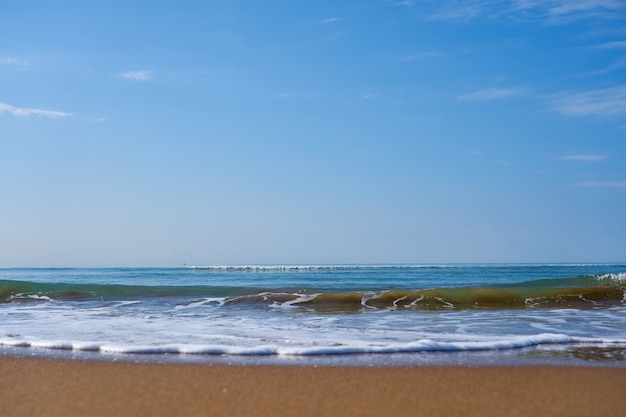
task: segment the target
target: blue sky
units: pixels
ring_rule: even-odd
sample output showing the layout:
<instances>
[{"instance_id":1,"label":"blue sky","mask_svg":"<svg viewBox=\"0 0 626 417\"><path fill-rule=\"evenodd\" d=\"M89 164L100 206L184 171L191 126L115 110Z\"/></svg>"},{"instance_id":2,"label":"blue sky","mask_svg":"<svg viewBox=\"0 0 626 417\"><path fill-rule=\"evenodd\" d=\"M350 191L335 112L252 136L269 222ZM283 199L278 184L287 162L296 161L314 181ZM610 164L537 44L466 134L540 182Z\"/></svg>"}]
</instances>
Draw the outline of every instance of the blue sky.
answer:
<instances>
[{"instance_id":1,"label":"blue sky","mask_svg":"<svg viewBox=\"0 0 626 417\"><path fill-rule=\"evenodd\" d=\"M300 2L296 1L112 1L104 2L62 1L21 1L0 5L0 250L0 266L75 265L79 266L286 263L605 262L626 260L626 2L618 0L400 1L389 0Z\"/></svg>"}]
</instances>

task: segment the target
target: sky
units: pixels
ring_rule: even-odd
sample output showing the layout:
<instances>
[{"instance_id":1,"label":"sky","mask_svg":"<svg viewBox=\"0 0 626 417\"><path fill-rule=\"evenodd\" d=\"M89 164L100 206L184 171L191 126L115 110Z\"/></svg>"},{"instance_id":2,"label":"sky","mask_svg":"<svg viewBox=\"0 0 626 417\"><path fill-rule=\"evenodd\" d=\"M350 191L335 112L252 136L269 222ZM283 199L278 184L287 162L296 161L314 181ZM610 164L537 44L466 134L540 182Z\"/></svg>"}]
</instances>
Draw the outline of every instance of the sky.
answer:
<instances>
[{"instance_id":1,"label":"sky","mask_svg":"<svg viewBox=\"0 0 626 417\"><path fill-rule=\"evenodd\" d=\"M0 3L0 266L163 266L243 264L347 264L481 262L626 262L626 3L622 0L446 0L190 1L26 1Z\"/></svg>"}]
</instances>

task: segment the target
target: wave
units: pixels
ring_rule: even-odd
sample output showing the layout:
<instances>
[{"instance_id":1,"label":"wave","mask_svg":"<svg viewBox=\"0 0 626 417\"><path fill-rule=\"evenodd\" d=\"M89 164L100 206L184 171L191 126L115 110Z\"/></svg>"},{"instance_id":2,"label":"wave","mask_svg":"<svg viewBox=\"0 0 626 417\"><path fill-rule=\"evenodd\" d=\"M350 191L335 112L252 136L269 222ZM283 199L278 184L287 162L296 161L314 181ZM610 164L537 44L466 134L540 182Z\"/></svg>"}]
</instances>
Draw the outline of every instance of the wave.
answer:
<instances>
[{"instance_id":1,"label":"wave","mask_svg":"<svg viewBox=\"0 0 626 417\"><path fill-rule=\"evenodd\" d=\"M176 303L181 306L197 303L214 304L225 306L233 305L271 307L293 307L323 311L352 311L368 309L390 310L491 309L524 308L591 308L621 306L626 302L626 273L584 276L571 278L537 280L513 284L504 284L497 286L461 287L418 289L403 289L347 291L342 292L311 289L228 287L206 286L142 286L40 283L25 281L0 280L0 303L65 301L74 302L97 300L128 300L166 298L177 298Z\"/></svg>"},{"instance_id":2,"label":"wave","mask_svg":"<svg viewBox=\"0 0 626 417\"><path fill-rule=\"evenodd\" d=\"M391 269L429 269L452 268L460 268L463 266L457 265L215 265L213 266L186 266L187 269L211 271L232 271L255 272L281 272L304 271L317 271L340 270L362 270L366 269L370 270Z\"/></svg>"},{"instance_id":3,"label":"wave","mask_svg":"<svg viewBox=\"0 0 626 417\"><path fill-rule=\"evenodd\" d=\"M120 344L99 342L78 342L45 340L29 341L10 338L0 339L0 346L97 352L106 353L139 354L183 354L206 355L247 355L264 356L273 355L296 356L361 354L386 354L428 352L445 352L509 350L549 345L561 346L574 345L626 347L626 340L576 337L563 334L544 333L544 334L504 337L493 340L456 341L450 342L425 339L401 343L360 343L307 346L290 346L271 344L248 346L224 345L199 345L179 344L145 345Z\"/></svg>"},{"instance_id":4,"label":"wave","mask_svg":"<svg viewBox=\"0 0 626 417\"><path fill-rule=\"evenodd\" d=\"M510 286L514 287L518 286L525 287L532 287L555 288L569 286L586 287L609 286L626 286L626 273L606 273L604 274L584 275L575 277L557 278L540 279L525 281L519 283L503 284L499 285L502 287Z\"/></svg>"},{"instance_id":5,"label":"wave","mask_svg":"<svg viewBox=\"0 0 626 417\"><path fill-rule=\"evenodd\" d=\"M313 271L344 270L383 269L452 269L483 268L487 267L494 268L546 267L547 268L609 266L624 267L624 264L561 264L557 263L551 264L475 264L470 264L367 264L323 265L247 265L210 265L186 266L183 268L201 271L231 271L254 272L272 272Z\"/></svg>"},{"instance_id":6,"label":"wave","mask_svg":"<svg viewBox=\"0 0 626 417\"><path fill-rule=\"evenodd\" d=\"M379 310L430 310L453 309L501 309L524 308L591 308L617 306L623 305L625 298L624 289L611 287L535 289L521 288L483 288L445 288L409 291L405 290L391 290L376 292L358 292L303 294L277 293L271 292L229 298L221 302L222 305L244 303L249 304L254 303L278 307L296 307L321 311L351 311L368 309Z\"/></svg>"},{"instance_id":7,"label":"wave","mask_svg":"<svg viewBox=\"0 0 626 417\"><path fill-rule=\"evenodd\" d=\"M84 301L94 299L116 299L139 298L172 297L188 297L209 295L231 295L246 292L246 289L238 287L194 286L165 286L94 284L44 283L24 281L0 280L0 303L6 302L36 300L45 298L53 300L74 301Z\"/></svg>"}]
</instances>

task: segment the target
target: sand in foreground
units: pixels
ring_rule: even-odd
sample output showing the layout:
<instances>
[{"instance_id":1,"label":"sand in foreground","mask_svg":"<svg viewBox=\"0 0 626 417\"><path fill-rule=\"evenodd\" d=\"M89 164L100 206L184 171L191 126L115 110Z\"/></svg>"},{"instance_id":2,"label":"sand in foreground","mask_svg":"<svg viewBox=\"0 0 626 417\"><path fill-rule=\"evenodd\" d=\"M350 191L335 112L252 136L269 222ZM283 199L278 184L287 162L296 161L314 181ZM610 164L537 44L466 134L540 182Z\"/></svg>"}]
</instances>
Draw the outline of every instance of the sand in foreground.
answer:
<instances>
[{"instance_id":1,"label":"sand in foreground","mask_svg":"<svg viewBox=\"0 0 626 417\"><path fill-rule=\"evenodd\" d=\"M30 416L172 416L176 415L267 416L497 416L626 416L626 368L556 367L397 367L372 368L352 367L237 366L112 363L0 357L0 415L5 417Z\"/></svg>"}]
</instances>

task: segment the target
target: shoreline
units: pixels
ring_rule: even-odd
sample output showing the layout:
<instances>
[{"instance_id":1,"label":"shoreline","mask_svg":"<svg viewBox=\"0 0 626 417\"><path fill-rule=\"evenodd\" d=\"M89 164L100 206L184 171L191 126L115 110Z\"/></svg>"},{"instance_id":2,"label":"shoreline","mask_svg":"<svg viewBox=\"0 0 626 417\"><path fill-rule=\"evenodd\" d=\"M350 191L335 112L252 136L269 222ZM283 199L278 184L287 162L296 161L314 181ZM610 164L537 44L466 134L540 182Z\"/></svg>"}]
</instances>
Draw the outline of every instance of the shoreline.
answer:
<instances>
[{"instance_id":1,"label":"shoreline","mask_svg":"<svg viewBox=\"0 0 626 417\"><path fill-rule=\"evenodd\" d=\"M574 344L553 349L537 346L509 349L453 351L432 351L397 353L353 353L322 355L281 355L275 354L237 355L172 353L130 353L104 352L96 350L79 350L61 347L53 348L44 348L25 346L8 346L0 344L0 357L36 358L43 359L80 361L207 365L248 366L356 367L416 367L433 366L437 367L458 366L462 367L495 366L602 367L626 368L626 345L589 346L584 344Z\"/></svg>"},{"instance_id":2,"label":"shoreline","mask_svg":"<svg viewBox=\"0 0 626 417\"><path fill-rule=\"evenodd\" d=\"M240 365L110 362L0 356L0 399L3 417L18 417L45 415L49 417L78 415L103 416L229 415L344 416L383 415L406 416L459 416L464 415L503 416L554 415L581 416L595 415L612 416L623 415L626 405L626 368L533 365L527 366L398 366L375 367L357 366Z\"/></svg>"}]
</instances>

